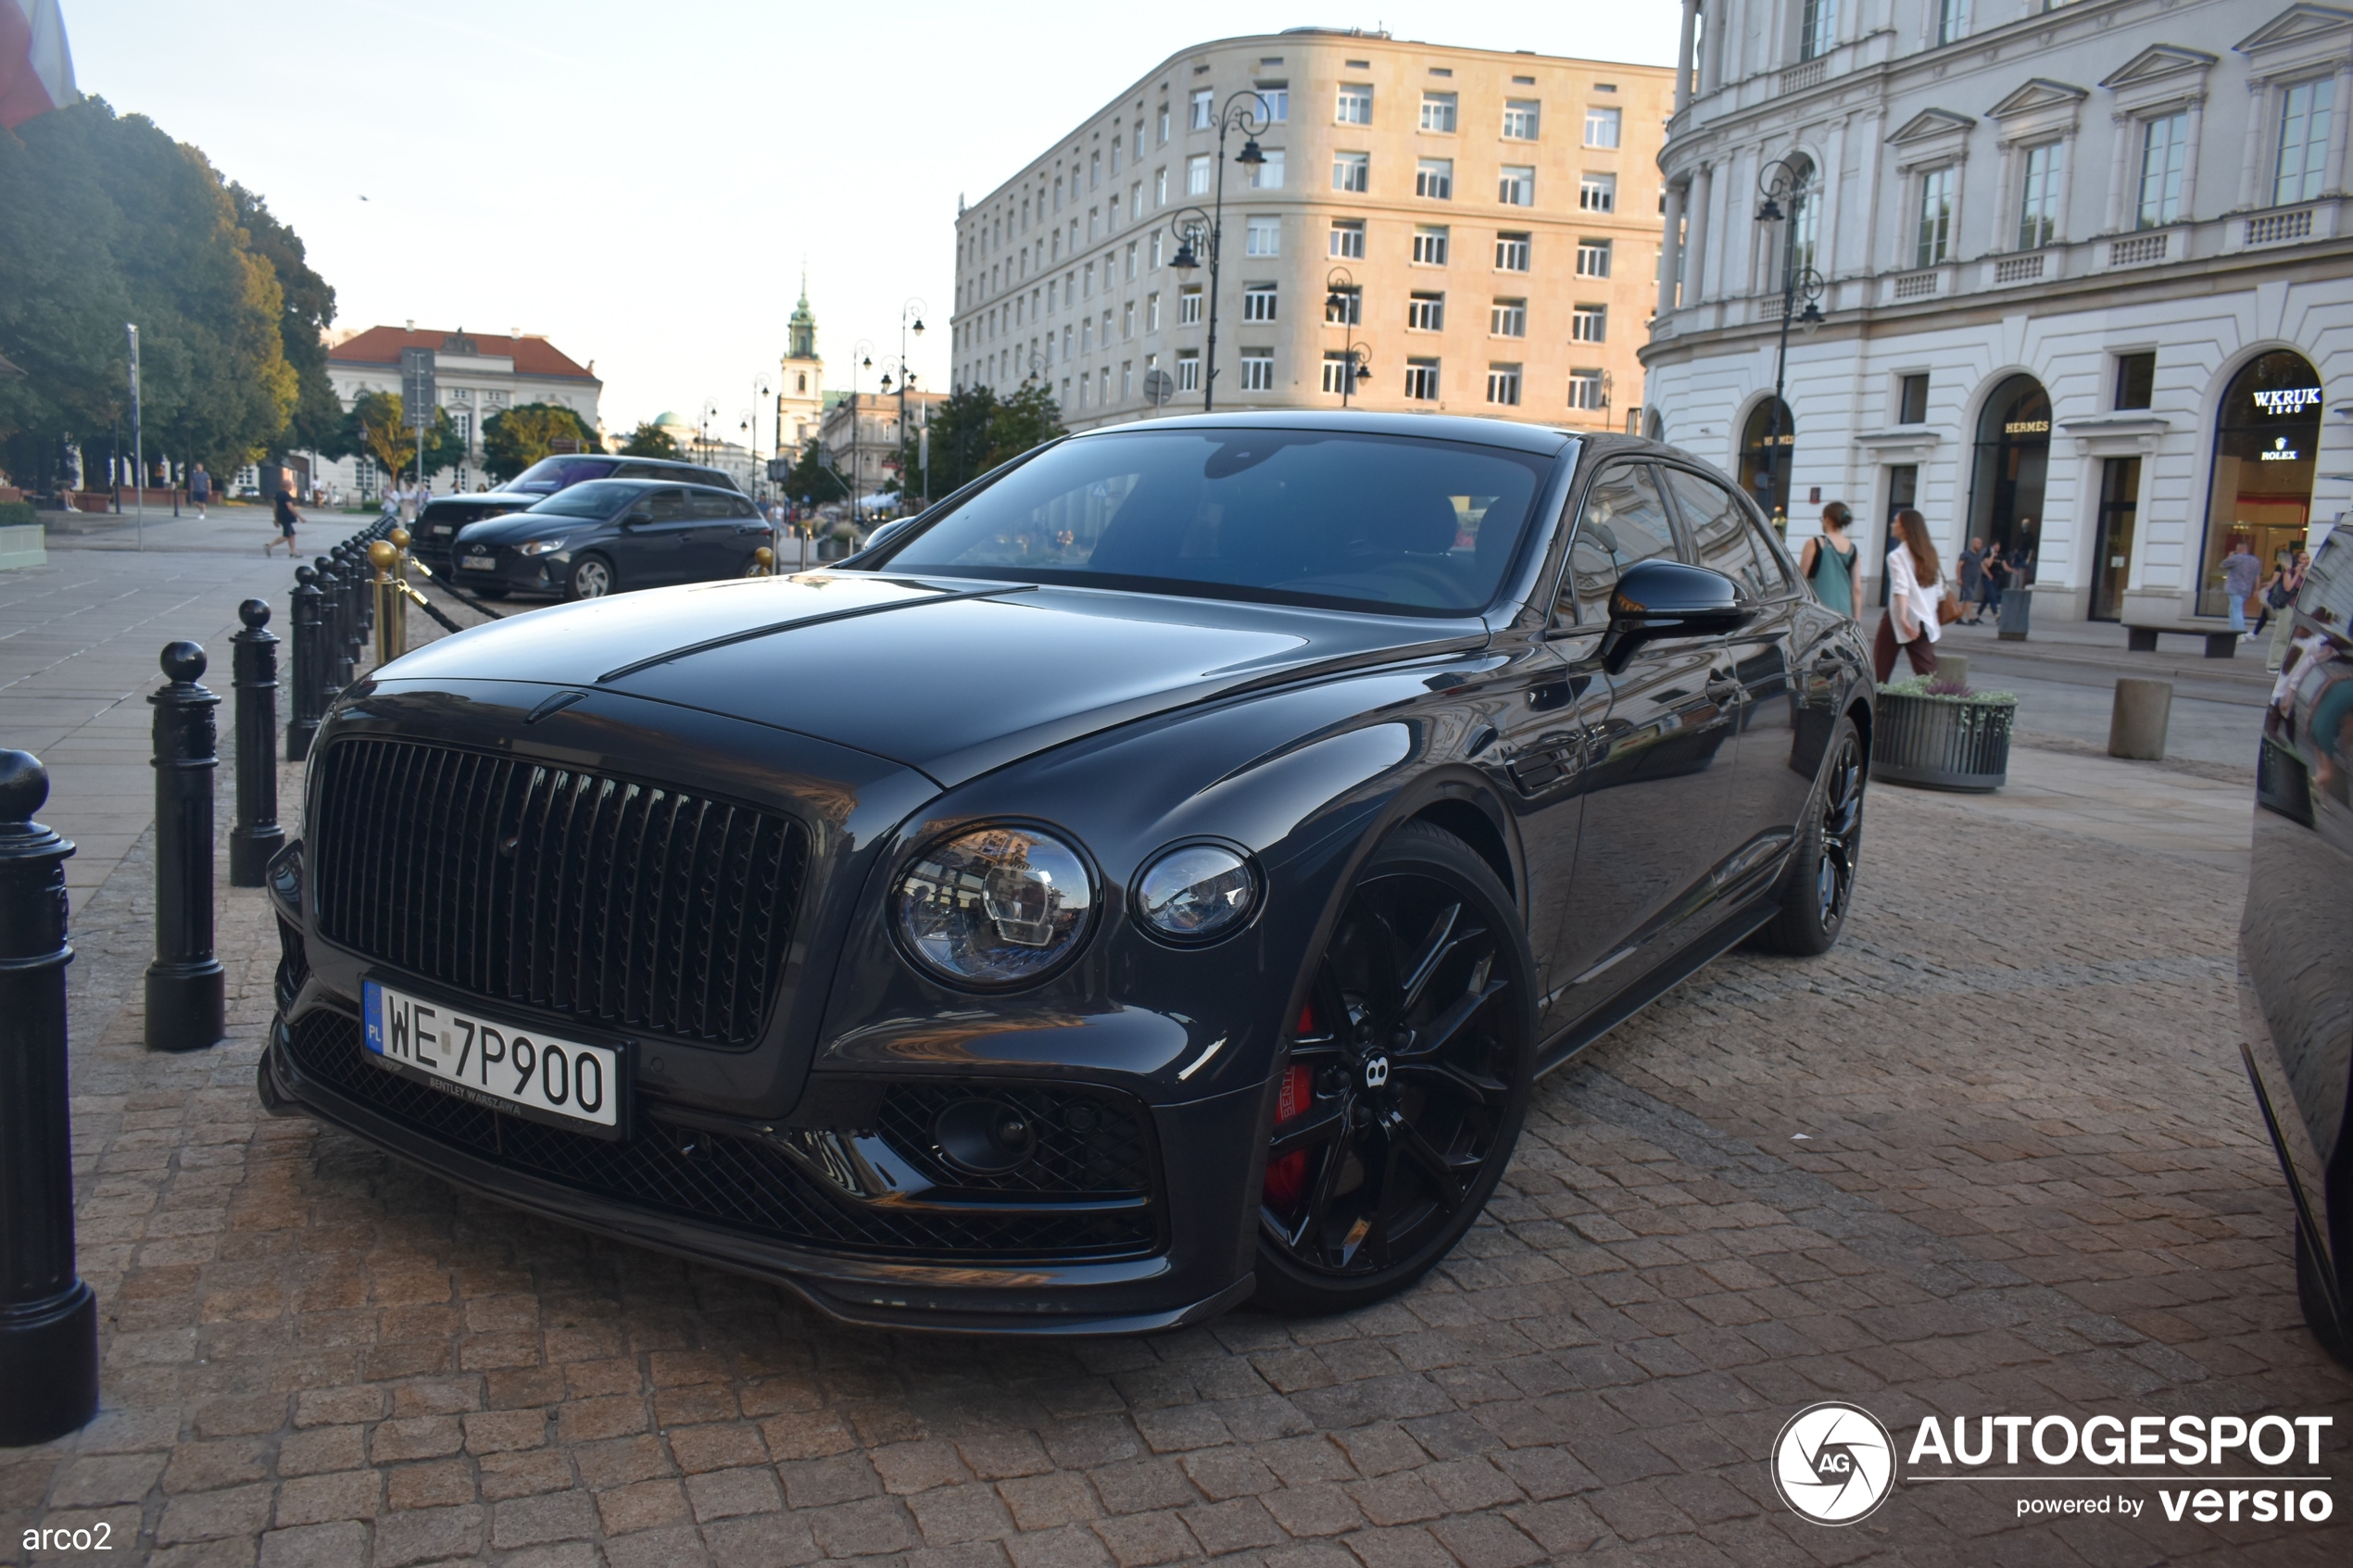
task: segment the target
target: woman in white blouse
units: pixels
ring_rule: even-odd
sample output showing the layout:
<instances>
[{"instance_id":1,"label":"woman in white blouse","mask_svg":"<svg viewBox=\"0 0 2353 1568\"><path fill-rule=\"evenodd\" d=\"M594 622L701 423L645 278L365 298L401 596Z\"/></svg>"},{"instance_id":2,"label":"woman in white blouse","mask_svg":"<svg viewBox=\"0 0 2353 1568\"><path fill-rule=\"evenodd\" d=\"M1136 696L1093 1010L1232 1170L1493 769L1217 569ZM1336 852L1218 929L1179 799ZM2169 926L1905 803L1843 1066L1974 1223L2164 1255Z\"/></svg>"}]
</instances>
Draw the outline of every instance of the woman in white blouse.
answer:
<instances>
[{"instance_id":1,"label":"woman in white blouse","mask_svg":"<svg viewBox=\"0 0 2353 1568\"><path fill-rule=\"evenodd\" d=\"M1894 542L1888 555L1888 608L1877 632L1874 651L1876 676L1881 684L1890 681L1900 646L1916 674L1931 675L1938 666L1934 646L1941 634L1939 605L1944 595L1939 562L1922 516L1909 508L1896 512L1892 528Z\"/></svg>"}]
</instances>

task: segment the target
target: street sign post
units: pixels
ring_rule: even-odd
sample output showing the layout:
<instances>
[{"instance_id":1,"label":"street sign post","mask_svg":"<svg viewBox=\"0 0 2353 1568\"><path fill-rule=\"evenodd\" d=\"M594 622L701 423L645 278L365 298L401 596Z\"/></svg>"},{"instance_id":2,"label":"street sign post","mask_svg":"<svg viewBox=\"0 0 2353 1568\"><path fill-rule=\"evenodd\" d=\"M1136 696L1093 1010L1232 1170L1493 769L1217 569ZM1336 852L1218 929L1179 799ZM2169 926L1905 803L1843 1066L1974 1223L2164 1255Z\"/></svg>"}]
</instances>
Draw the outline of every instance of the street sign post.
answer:
<instances>
[{"instance_id":1,"label":"street sign post","mask_svg":"<svg viewBox=\"0 0 2353 1568\"><path fill-rule=\"evenodd\" d=\"M431 349L409 347L402 349L402 394L405 422L417 433L417 483L422 485L422 460L426 431L433 427L437 402L434 352Z\"/></svg>"},{"instance_id":2,"label":"street sign post","mask_svg":"<svg viewBox=\"0 0 2353 1568\"><path fill-rule=\"evenodd\" d=\"M1147 371L1142 383L1144 395L1149 402L1155 407L1165 406L1173 397L1176 387L1174 377L1164 370L1156 368Z\"/></svg>"}]
</instances>

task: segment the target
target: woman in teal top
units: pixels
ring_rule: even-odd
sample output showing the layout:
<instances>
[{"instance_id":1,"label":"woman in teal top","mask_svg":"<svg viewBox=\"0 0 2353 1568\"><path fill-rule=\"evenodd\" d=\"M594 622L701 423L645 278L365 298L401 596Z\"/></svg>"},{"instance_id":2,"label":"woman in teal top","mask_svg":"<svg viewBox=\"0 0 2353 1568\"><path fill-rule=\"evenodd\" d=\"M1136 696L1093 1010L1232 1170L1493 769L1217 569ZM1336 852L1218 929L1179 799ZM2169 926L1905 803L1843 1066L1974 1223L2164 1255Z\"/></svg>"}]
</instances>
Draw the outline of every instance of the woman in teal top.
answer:
<instances>
[{"instance_id":1,"label":"woman in teal top","mask_svg":"<svg viewBox=\"0 0 2353 1568\"><path fill-rule=\"evenodd\" d=\"M1850 618L1855 617L1854 568L1858 551L1844 532L1851 521L1851 511L1842 503L1832 502L1823 509L1820 535L1806 542L1800 565L1818 601L1826 607Z\"/></svg>"}]
</instances>

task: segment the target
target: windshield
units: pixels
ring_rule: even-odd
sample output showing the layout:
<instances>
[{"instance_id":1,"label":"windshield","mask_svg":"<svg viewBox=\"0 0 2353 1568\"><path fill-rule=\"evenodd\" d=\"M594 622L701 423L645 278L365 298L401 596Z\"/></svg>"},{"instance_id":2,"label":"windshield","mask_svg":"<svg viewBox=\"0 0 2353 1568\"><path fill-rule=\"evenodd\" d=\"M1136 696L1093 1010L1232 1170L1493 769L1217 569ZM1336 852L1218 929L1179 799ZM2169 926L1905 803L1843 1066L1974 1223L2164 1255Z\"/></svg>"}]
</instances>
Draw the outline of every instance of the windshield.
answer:
<instances>
[{"instance_id":1,"label":"windshield","mask_svg":"<svg viewBox=\"0 0 2353 1568\"><path fill-rule=\"evenodd\" d=\"M613 472L616 463L612 458L573 456L557 456L545 458L530 466L507 485L508 489L536 493L553 492L592 479L602 478Z\"/></svg>"},{"instance_id":2,"label":"windshield","mask_svg":"<svg viewBox=\"0 0 2353 1568\"><path fill-rule=\"evenodd\" d=\"M644 492L643 485L623 482L592 482L577 485L534 504L528 509L530 514L601 519L608 517Z\"/></svg>"},{"instance_id":3,"label":"windshield","mask_svg":"<svg viewBox=\"0 0 2353 1568\"><path fill-rule=\"evenodd\" d=\"M1475 614L1491 599L1521 535L1552 458L1445 440L1295 430L1219 429L1127 433L1073 441L1044 453L883 555L879 563L894 571L1256 598L1420 615Z\"/></svg>"}]
</instances>

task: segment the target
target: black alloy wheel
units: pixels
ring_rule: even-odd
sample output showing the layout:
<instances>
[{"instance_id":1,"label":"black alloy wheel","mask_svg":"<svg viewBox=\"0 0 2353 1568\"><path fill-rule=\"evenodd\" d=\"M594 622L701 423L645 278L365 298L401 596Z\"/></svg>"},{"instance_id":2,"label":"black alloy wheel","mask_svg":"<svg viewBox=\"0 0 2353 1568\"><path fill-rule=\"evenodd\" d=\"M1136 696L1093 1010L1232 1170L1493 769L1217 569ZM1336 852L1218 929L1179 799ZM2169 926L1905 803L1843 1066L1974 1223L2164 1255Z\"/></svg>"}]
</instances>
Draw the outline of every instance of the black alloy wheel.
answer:
<instances>
[{"instance_id":1,"label":"black alloy wheel","mask_svg":"<svg viewBox=\"0 0 2353 1568\"><path fill-rule=\"evenodd\" d=\"M1784 881L1779 912L1758 934L1757 944L1767 949L1798 956L1819 955L1835 945L1850 907L1858 864L1867 772L1860 737L1851 719L1842 717L1832 734L1808 820L1800 825L1798 842Z\"/></svg>"},{"instance_id":2,"label":"black alloy wheel","mask_svg":"<svg viewBox=\"0 0 2353 1568\"><path fill-rule=\"evenodd\" d=\"M574 561L566 582L565 597L570 601L605 596L617 591L616 576L610 562L599 555L584 555Z\"/></svg>"},{"instance_id":3,"label":"black alloy wheel","mask_svg":"<svg viewBox=\"0 0 2353 1568\"><path fill-rule=\"evenodd\" d=\"M1491 869L1460 839L1418 822L1403 827L1372 855L1348 895L1325 951L1317 957L1280 1079L1264 1181L1258 1255L1258 1303L1282 1312L1331 1312L1371 1303L1410 1284L1451 1250L1474 1222L1509 1163L1532 1084L1531 969L1515 908Z\"/></svg>"}]
</instances>

